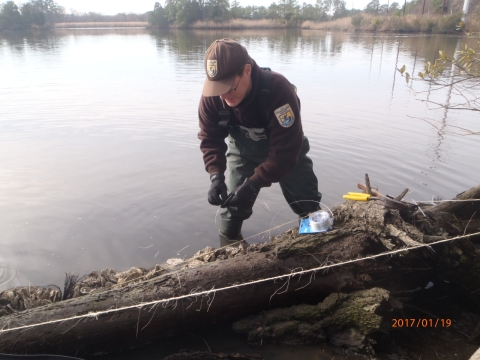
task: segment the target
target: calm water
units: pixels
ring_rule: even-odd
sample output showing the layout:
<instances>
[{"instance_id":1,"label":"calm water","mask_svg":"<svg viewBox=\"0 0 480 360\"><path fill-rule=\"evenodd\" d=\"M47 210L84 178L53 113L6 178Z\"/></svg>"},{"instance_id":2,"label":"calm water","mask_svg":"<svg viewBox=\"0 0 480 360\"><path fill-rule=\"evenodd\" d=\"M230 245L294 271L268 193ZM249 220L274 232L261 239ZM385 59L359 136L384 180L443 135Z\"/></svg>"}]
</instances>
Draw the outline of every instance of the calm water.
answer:
<instances>
[{"instance_id":1,"label":"calm water","mask_svg":"<svg viewBox=\"0 0 480 360\"><path fill-rule=\"evenodd\" d=\"M412 36L274 31L222 32L151 32L142 29L118 30L65 30L47 34L0 34L0 290L17 285L62 285L65 272L84 274L96 269L111 268L123 270L133 266L149 267L173 257L186 257L206 246L218 246L216 207L209 205L206 198L209 182L198 146L197 107L204 79L203 56L209 44L216 38L233 37L244 44L258 64L283 73L298 87L305 133L310 138L311 152L323 196L322 203L332 206L342 201L342 194L356 189L356 184L368 173L372 182L383 192L398 195L406 186L413 191L406 199L427 200L435 196L449 198L479 183L477 138L440 133L421 118L437 121L448 130L448 126L460 126L479 131L478 115L470 112L446 112L421 102L428 87L420 82L410 87L395 69L404 65L418 73L426 60L433 60L440 48L451 54L460 39L446 36ZM286 205L277 184L262 191L251 219L244 225L243 236L248 237L297 218ZM449 94L440 92L431 95L436 101L445 102ZM262 241L261 235L248 241Z\"/></svg>"}]
</instances>

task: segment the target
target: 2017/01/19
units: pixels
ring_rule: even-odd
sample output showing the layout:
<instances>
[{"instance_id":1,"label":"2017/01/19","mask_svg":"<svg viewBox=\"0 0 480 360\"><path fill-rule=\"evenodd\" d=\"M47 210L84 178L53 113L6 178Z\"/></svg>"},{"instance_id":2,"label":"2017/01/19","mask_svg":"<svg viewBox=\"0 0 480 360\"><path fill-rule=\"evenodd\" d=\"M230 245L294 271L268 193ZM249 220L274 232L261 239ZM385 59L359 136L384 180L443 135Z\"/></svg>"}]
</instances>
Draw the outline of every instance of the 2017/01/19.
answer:
<instances>
[{"instance_id":1,"label":"2017/01/19","mask_svg":"<svg viewBox=\"0 0 480 360\"><path fill-rule=\"evenodd\" d=\"M430 328L441 327L449 327L453 324L451 319L443 319L421 318L415 319L417 318L410 318L402 319L392 318L392 328L398 328L421 327L425 328L430 327Z\"/></svg>"}]
</instances>

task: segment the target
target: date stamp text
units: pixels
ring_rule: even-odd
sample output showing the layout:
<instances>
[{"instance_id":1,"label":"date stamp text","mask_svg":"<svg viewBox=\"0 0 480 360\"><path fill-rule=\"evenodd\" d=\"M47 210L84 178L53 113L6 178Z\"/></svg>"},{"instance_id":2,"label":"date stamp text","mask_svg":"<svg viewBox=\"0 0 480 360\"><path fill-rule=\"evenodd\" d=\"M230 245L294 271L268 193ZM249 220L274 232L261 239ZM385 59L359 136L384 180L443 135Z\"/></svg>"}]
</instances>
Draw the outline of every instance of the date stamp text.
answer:
<instances>
[{"instance_id":1,"label":"date stamp text","mask_svg":"<svg viewBox=\"0 0 480 360\"><path fill-rule=\"evenodd\" d=\"M447 318L446 319L442 318L436 318L438 319L430 318L392 318L392 328L414 328L412 327L421 328L447 328L452 326L452 320Z\"/></svg>"}]
</instances>

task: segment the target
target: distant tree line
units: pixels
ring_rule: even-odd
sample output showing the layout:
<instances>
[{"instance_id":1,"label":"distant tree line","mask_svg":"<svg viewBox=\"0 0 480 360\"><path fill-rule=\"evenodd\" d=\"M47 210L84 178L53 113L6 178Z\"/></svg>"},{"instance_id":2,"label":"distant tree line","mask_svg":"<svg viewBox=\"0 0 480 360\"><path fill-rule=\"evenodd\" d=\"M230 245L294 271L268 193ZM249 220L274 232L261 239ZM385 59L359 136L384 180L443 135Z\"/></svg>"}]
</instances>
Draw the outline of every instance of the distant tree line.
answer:
<instances>
[{"instance_id":1,"label":"distant tree line","mask_svg":"<svg viewBox=\"0 0 480 360\"><path fill-rule=\"evenodd\" d=\"M136 21L146 22L147 20L148 13L139 14L131 13L119 13L115 15L102 15L104 14L94 12L82 13L74 11L70 14L65 14L62 21L67 22L138 22Z\"/></svg>"},{"instance_id":2,"label":"distant tree line","mask_svg":"<svg viewBox=\"0 0 480 360\"><path fill-rule=\"evenodd\" d=\"M239 19L254 20L267 19L278 20L295 25L307 20L318 22L331 20L356 15L361 10L347 9L345 0L318 0L313 4L304 3L300 5L297 0L279 0L267 7L263 6L241 6L238 0L204 0L166 0L163 7L159 2L155 2L153 11L142 14L131 14L103 15L95 12L66 14L64 8L60 6L53 0L31 0L18 7L12 0L0 5L0 29L26 29L35 26L40 27L57 22L114 22L147 21L152 25L158 27L167 27L174 24L181 27L190 25L198 21L206 21L223 22L232 19ZM403 14L422 14L426 12L436 14L443 14L449 12L460 12L464 0L412 0L408 3L404 0L403 4L395 2L380 5L380 0L370 0L363 12L378 15L384 15L399 16ZM480 6L475 0L470 8L470 14ZM352 18L352 23L361 21L361 15L357 15Z\"/></svg>"},{"instance_id":3,"label":"distant tree line","mask_svg":"<svg viewBox=\"0 0 480 360\"><path fill-rule=\"evenodd\" d=\"M387 15L398 16L404 14L414 14L418 15L431 14L438 14L438 15L450 13L460 13L462 10L464 0L412 0L408 2L402 0L400 4L398 2L394 2L386 4L380 4L380 0L371 0L364 9L364 12L376 15ZM480 3L477 1L472 1L470 5L470 14L478 13L480 7Z\"/></svg>"},{"instance_id":4,"label":"distant tree line","mask_svg":"<svg viewBox=\"0 0 480 360\"><path fill-rule=\"evenodd\" d=\"M309 20L318 22L338 19L339 18L353 16L362 12L356 9L347 9L345 0L318 0L313 4L299 4L297 0L279 0L267 7L263 6L241 6L238 0L212 0L165 0L164 7L156 1L153 11L148 12L148 21L152 26L165 27L174 24L178 26L187 26L197 21L207 21L222 22L232 19L245 19L249 20L270 19L295 23ZM375 15L396 16L407 14L417 14L415 15L458 13L462 12L463 0L412 0L408 2L404 0L399 2L388 0L386 4L380 4L380 0L371 0L365 8L363 12ZM472 1L470 8L471 14L480 12L480 1Z\"/></svg>"},{"instance_id":5,"label":"distant tree line","mask_svg":"<svg viewBox=\"0 0 480 360\"><path fill-rule=\"evenodd\" d=\"M17 30L28 29L32 27L41 27L59 22L118 22L141 21L146 22L148 14L120 13L116 15L105 15L93 12L85 13L73 12L70 14L66 14L65 9L57 4L54 0L30 0L29 2L23 3L20 7L16 5L14 1L8 1L0 5L0 29Z\"/></svg>"},{"instance_id":6,"label":"distant tree line","mask_svg":"<svg viewBox=\"0 0 480 360\"><path fill-rule=\"evenodd\" d=\"M41 27L48 23L52 23L56 22L64 16L64 8L60 6L52 0L31 0L28 2L24 3L19 7L12 1L8 1L4 4L0 4L0 29L9 29L13 30L31 28L32 25Z\"/></svg>"},{"instance_id":7,"label":"distant tree line","mask_svg":"<svg viewBox=\"0 0 480 360\"><path fill-rule=\"evenodd\" d=\"M228 0L166 0L164 7L157 1L154 6L154 10L148 13L148 20L151 25L161 27L165 27L174 24L181 26L186 26L197 21L206 21L223 22L232 19L241 19L254 20L265 19L282 20L295 23L307 20L316 21L323 21L350 16L355 13L359 12L359 10L347 10L345 0L317 0L315 4L298 4L297 0L279 0L279 3L273 2L269 7L261 6L241 6L238 0L233 0L230 4Z\"/></svg>"},{"instance_id":8,"label":"distant tree line","mask_svg":"<svg viewBox=\"0 0 480 360\"><path fill-rule=\"evenodd\" d=\"M385 14L392 14L390 15L400 14L401 10L401 9L398 2L393 2L390 4L384 4L380 5L380 1L378 0L372 0L371 2L366 5L364 12L366 13L382 15Z\"/></svg>"}]
</instances>

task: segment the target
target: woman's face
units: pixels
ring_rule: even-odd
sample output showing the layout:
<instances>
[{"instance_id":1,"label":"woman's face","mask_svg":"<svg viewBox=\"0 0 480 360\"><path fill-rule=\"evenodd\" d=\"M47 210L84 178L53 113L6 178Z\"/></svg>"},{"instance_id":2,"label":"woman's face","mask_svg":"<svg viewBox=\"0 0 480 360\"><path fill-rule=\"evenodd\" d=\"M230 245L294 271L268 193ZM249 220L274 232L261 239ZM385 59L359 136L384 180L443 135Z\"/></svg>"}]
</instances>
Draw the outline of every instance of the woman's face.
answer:
<instances>
[{"instance_id":1,"label":"woman's face","mask_svg":"<svg viewBox=\"0 0 480 360\"><path fill-rule=\"evenodd\" d=\"M252 82L251 81L251 69L252 69L250 64L246 64L243 72L241 76L237 76L233 86L229 91L221 95L220 94L221 99L225 101L230 107L234 107L239 105L247 95L250 91Z\"/></svg>"}]
</instances>

